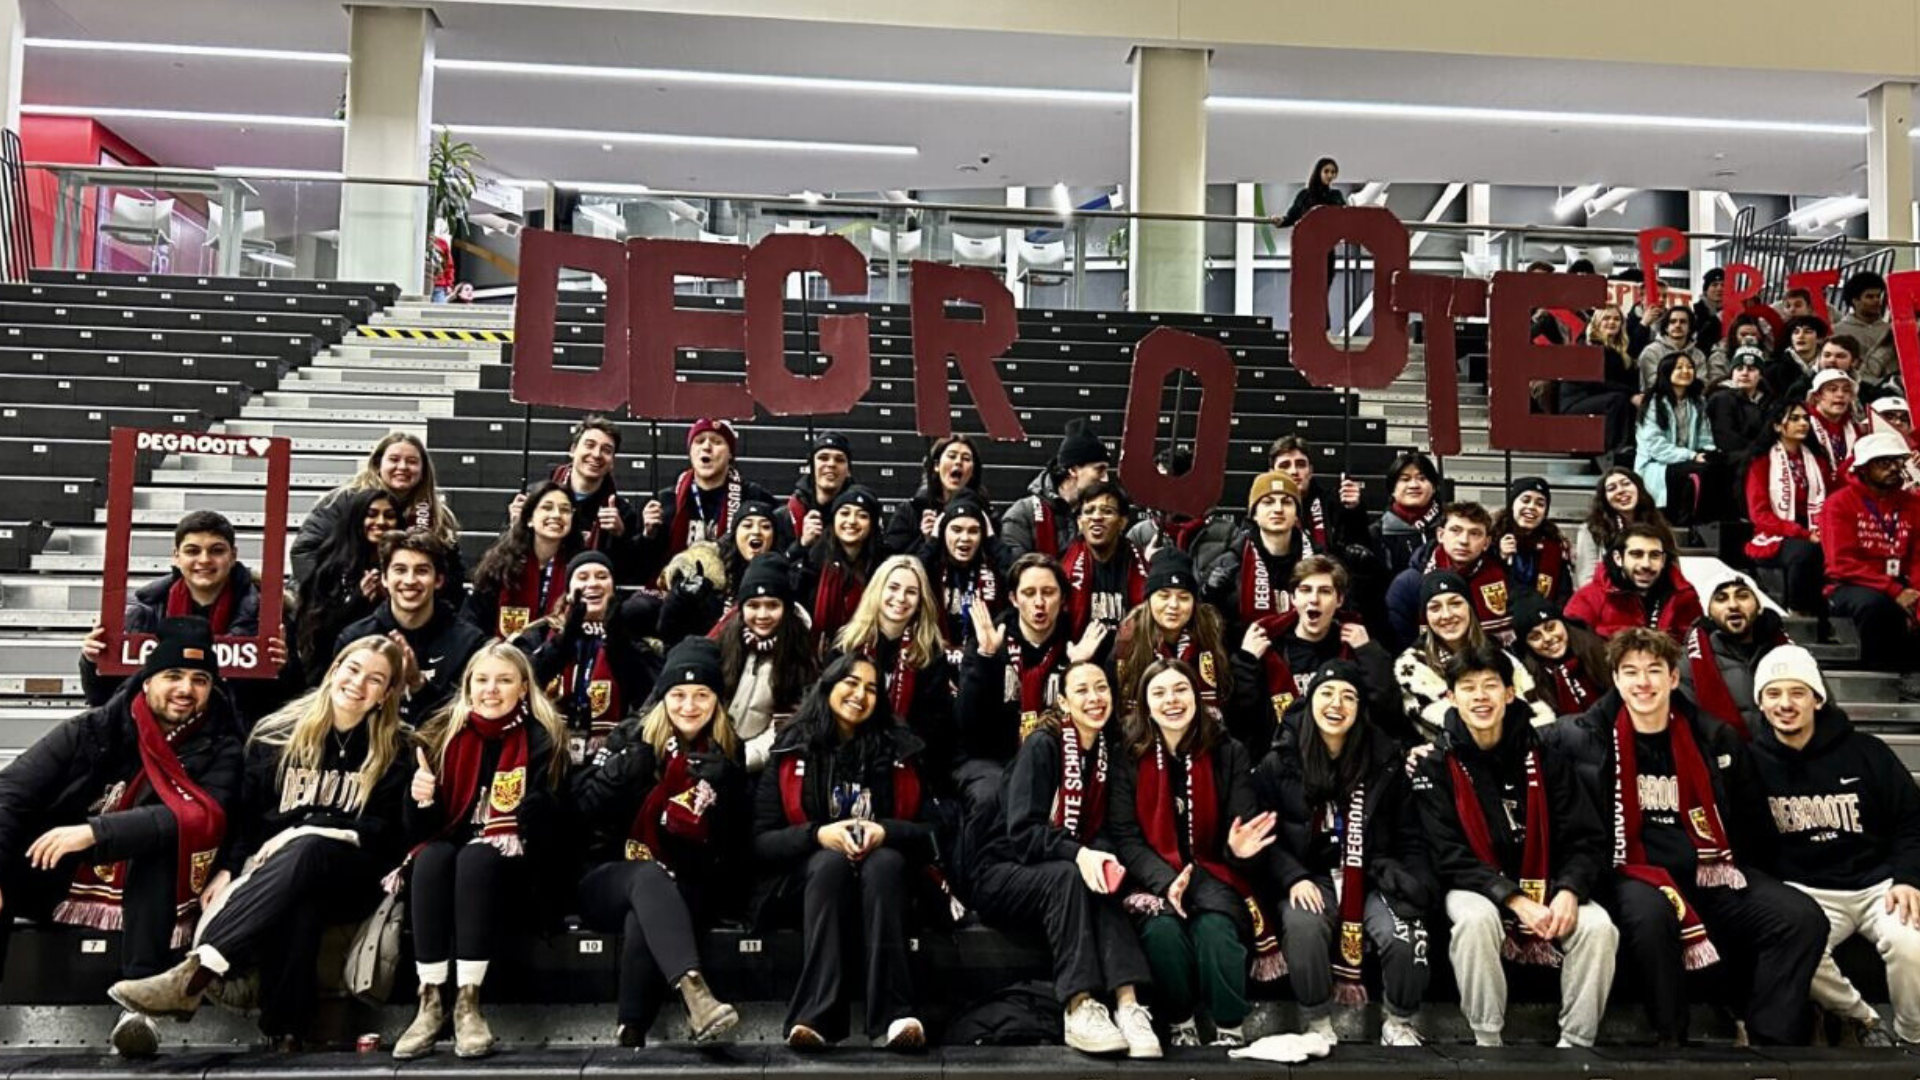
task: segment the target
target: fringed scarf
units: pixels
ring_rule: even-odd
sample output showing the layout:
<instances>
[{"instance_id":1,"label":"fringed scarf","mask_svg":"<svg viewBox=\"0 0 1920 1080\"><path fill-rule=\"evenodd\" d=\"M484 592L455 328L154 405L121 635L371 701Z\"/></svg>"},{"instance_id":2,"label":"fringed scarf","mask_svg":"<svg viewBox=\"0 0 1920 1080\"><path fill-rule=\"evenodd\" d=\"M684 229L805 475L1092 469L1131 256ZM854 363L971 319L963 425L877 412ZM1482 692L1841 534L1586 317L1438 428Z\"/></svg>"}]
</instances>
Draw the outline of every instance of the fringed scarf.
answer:
<instances>
[{"instance_id":1,"label":"fringed scarf","mask_svg":"<svg viewBox=\"0 0 1920 1080\"><path fill-rule=\"evenodd\" d=\"M1673 904L1679 916L1684 967L1697 971L1721 959L1695 909L1688 903L1665 869L1648 862L1641 838L1642 818L1638 795L1638 778L1632 722L1623 705L1613 727L1614 773L1614 867L1620 874L1656 889ZM1696 853L1696 885L1707 887L1745 888L1746 880L1735 864L1713 795L1710 776L1686 718L1674 713L1667 724L1678 786L1681 816Z\"/></svg>"},{"instance_id":2,"label":"fringed scarf","mask_svg":"<svg viewBox=\"0 0 1920 1080\"><path fill-rule=\"evenodd\" d=\"M1076 637L1083 633L1096 615L1094 602L1096 595L1112 595L1113 591L1098 588L1100 578L1111 563L1101 563L1085 538L1076 538L1068 547L1063 562L1069 584L1068 610L1072 635ZM1145 600L1146 567L1140 553L1133 543L1122 537L1109 559L1123 561L1121 571L1124 575L1117 617L1102 617L1102 621L1114 622Z\"/></svg>"},{"instance_id":3,"label":"fringed scarf","mask_svg":"<svg viewBox=\"0 0 1920 1080\"><path fill-rule=\"evenodd\" d=\"M1542 661L1542 671L1548 678L1549 686L1554 696L1555 714L1561 716L1584 712L1601 693L1601 688L1596 680L1585 671L1577 655L1569 648L1559 661Z\"/></svg>"},{"instance_id":4,"label":"fringed scarf","mask_svg":"<svg viewBox=\"0 0 1920 1080\"><path fill-rule=\"evenodd\" d=\"M1010 640L1006 646L1009 650L1004 700L1018 703L1020 717L1019 738L1023 741L1039 723L1049 702L1049 682L1065 656L1065 636L1055 632L1052 642L1033 663L1026 661L1026 644L1016 625L1009 630Z\"/></svg>"},{"instance_id":5,"label":"fringed scarf","mask_svg":"<svg viewBox=\"0 0 1920 1080\"><path fill-rule=\"evenodd\" d=\"M1300 617L1298 611L1290 611L1283 614L1264 617L1256 622L1267 633L1270 644L1260 659L1264 680L1265 691L1272 707L1276 724L1281 722L1286 711L1308 688L1300 682L1287 659L1283 645L1297 627ZM1355 620L1341 618L1336 614L1334 624L1329 631L1330 636L1339 640L1338 658L1350 661L1355 660L1355 651L1339 638L1341 625Z\"/></svg>"},{"instance_id":6,"label":"fringed scarf","mask_svg":"<svg viewBox=\"0 0 1920 1080\"><path fill-rule=\"evenodd\" d=\"M852 563L845 560L837 549L838 541L833 541L834 553L829 555L820 569L815 593L809 608L815 634L821 642L832 642L839 631L852 617L864 592L866 578ZM875 542L870 537L867 543Z\"/></svg>"},{"instance_id":7,"label":"fringed scarf","mask_svg":"<svg viewBox=\"0 0 1920 1080\"><path fill-rule=\"evenodd\" d=\"M1190 620L1170 642L1164 631L1156 625L1149 630L1157 639L1154 653L1161 658L1181 660L1197 673L1201 684L1199 688L1203 703L1215 706L1219 704L1218 682L1220 659L1211 651L1201 649L1193 634Z\"/></svg>"},{"instance_id":8,"label":"fringed scarf","mask_svg":"<svg viewBox=\"0 0 1920 1080\"><path fill-rule=\"evenodd\" d=\"M1521 892L1536 903L1547 904L1547 884L1550 872L1550 823L1538 748L1529 748L1525 761L1526 789L1523 823L1523 845L1518 884ZM1489 828L1477 791L1457 752L1447 754L1453 789L1455 812L1473 854L1491 869L1505 873L1495 853ZM1555 944L1536 935L1503 911L1506 934L1502 946L1502 957L1526 964L1559 968L1564 957Z\"/></svg>"},{"instance_id":9,"label":"fringed scarf","mask_svg":"<svg viewBox=\"0 0 1920 1080\"><path fill-rule=\"evenodd\" d=\"M692 519L704 513L698 496L694 489L694 475L690 468L682 472L676 484L674 517L670 527L669 554L676 554L685 550L688 545ZM737 516L743 499L743 482L737 469L729 467L725 477L725 498L718 521L709 523L712 527L711 536L726 536Z\"/></svg>"},{"instance_id":10,"label":"fringed scarf","mask_svg":"<svg viewBox=\"0 0 1920 1080\"><path fill-rule=\"evenodd\" d=\"M667 862L664 841L668 835L690 844L705 844L710 837L710 823L707 813L717 801L717 793L706 780L693 778L689 753L703 753L711 750L709 738L703 733L690 751L683 750L678 735L669 737L660 778L648 792L629 830L624 857L629 861L657 861L671 874L673 869Z\"/></svg>"},{"instance_id":11,"label":"fringed scarf","mask_svg":"<svg viewBox=\"0 0 1920 1080\"><path fill-rule=\"evenodd\" d=\"M1784 447L1776 442L1768 452L1768 486L1769 504L1774 515L1782 520L1810 527L1817 525L1826 495L1825 475L1814 452L1803 444L1797 455L1789 455Z\"/></svg>"},{"instance_id":12,"label":"fringed scarf","mask_svg":"<svg viewBox=\"0 0 1920 1080\"><path fill-rule=\"evenodd\" d=\"M235 606L236 584L230 575L229 580L217 596L206 617L215 636L226 635L230 626ZM194 600L184 576L176 575L166 594L165 617L174 618L194 615Z\"/></svg>"},{"instance_id":13,"label":"fringed scarf","mask_svg":"<svg viewBox=\"0 0 1920 1080\"><path fill-rule=\"evenodd\" d=\"M876 633L874 642L859 648L857 652L884 674L885 687L894 716L902 724L908 724L912 714L911 707L917 688L918 668L914 662L917 658L906 636L897 642L888 641L882 633ZM892 654L890 663L884 654L889 646Z\"/></svg>"},{"instance_id":14,"label":"fringed scarf","mask_svg":"<svg viewBox=\"0 0 1920 1080\"><path fill-rule=\"evenodd\" d=\"M176 827L173 948L182 948L191 940L199 894L206 884L224 836L227 815L221 806L187 774L172 746L189 737L204 723L204 717L196 717L170 731L163 730L142 693L132 694L129 701L142 768L129 780L114 784L102 798L103 814L131 810L150 788L173 817ZM66 896L53 910L55 922L104 930L122 929L124 922L123 895L129 863L123 861L105 865L82 862Z\"/></svg>"},{"instance_id":15,"label":"fringed scarf","mask_svg":"<svg viewBox=\"0 0 1920 1080\"><path fill-rule=\"evenodd\" d=\"M1856 421L1851 416L1834 424L1810 407L1808 413L1811 434L1824 451L1825 467L1822 471L1824 481L1837 481L1842 463L1851 457L1853 445L1860 437L1871 432L1870 424Z\"/></svg>"},{"instance_id":16,"label":"fringed scarf","mask_svg":"<svg viewBox=\"0 0 1920 1080\"><path fill-rule=\"evenodd\" d=\"M1247 623L1264 616L1283 614L1291 609L1291 595L1283 583L1276 583L1267 562L1258 533L1247 539L1241 553L1239 574L1240 596L1240 618ZM1315 549L1299 529L1292 532L1301 557L1315 554Z\"/></svg>"},{"instance_id":17,"label":"fringed scarf","mask_svg":"<svg viewBox=\"0 0 1920 1080\"><path fill-rule=\"evenodd\" d=\"M470 843L486 843L508 857L524 855L524 845L518 827L517 811L525 795L528 782L529 740L527 725L532 721L525 701L514 713L494 721L470 712L466 721L448 743L442 755L436 798L443 808L444 821L434 835L412 847L405 860L384 882L389 892L397 891L405 871L425 846L454 832L464 822L480 826ZM486 743L502 743L492 776L487 780L484 798L475 800L481 781L479 771Z\"/></svg>"},{"instance_id":18,"label":"fringed scarf","mask_svg":"<svg viewBox=\"0 0 1920 1080\"><path fill-rule=\"evenodd\" d=\"M779 763L777 775L783 812L789 825L809 824L815 820L808 812L805 802L806 761L801 753L783 755ZM923 796L921 780L917 770L909 763L896 759L891 766L892 806L890 816L877 803L870 804L872 817L891 816L905 821L918 818ZM955 894L943 871L936 865L926 865L921 871L928 883L940 893L956 922L965 917L966 908ZM827 821L839 820L830 816Z\"/></svg>"},{"instance_id":19,"label":"fringed scarf","mask_svg":"<svg viewBox=\"0 0 1920 1080\"><path fill-rule=\"evenodd\" d=\"M1342 829L1339 902L1340 938L1338 957L1331 964L1335 982L1332 998L1340 1004L1363 1005L1370 999L1362 978L1366 885L1366 864L1365 841L1367 818L1365 805L1366 785L1362 782L1356 784L1349 798Z\"/></svg>"},{"instance_id":20,"label":"fringed scarf","mask_svg":"<svg viewBox=\"0 0 1920 1080\"><path fill-rule=\"evenodd\" d=\"M498 595L498 611L496 631L500 638L510 640L524 630L531 621L549 615L554 601L567 593L567 561L558 553L542 567L537 558L530 552L523 562L518 582L501 589Z\"/></svg>"},{"instance_id":21,"label":"fringed scarf","mask_svg":"<svg viewBox=\"0 0 1920 1080\"><path fill-rule=\"evenodd\" d=\"M1328 532L1326 503L1323 497L1315 493L1310 495L1304 495L1304 510L1308 525L1306 532L1315 550L1328 550Z\"/></svg>"},{"instance_id":22,"label":"fringed scarf","mask_svg":"<svg viewBox=\"0 0 1920 1080\"><path fill-rule=\"evenodd\" d=\"M1221 825L1211 752L1189 753L1182 758L1179 794L1164 743L1156 738L1153 753L1143 756L1137 766L1136 812L1148 846L1177 873L1188 865L1181 854L1175 800L1183 795L1187 809L1188 848L1193 854L1193 864L1236 891L1250 914L1255 957L1250 972L1257 981L1274 981L1287 973L1274 925L1249 884L1224 859L1226 835ZM1166 898L1135 892L1124 901L1127 909L1147 915L1166 911Z\"/></svg>"},{"instance_id":23,"label":"fringed scarf","mask_svg":"<svg viewBox=\"0 0 1920 1080\"><path fill-rule=\"evenodd\" d=\"M1069 720L1060 725L1061 770L1051 815L1052 825L1068 833L1077 842L1086 844L1099 834L1104 825L1106 812L1106 787L1109 773L1108 740L1096 734L1090 771L1085 760L1077 727Z\"/></svg>"}]
</instances>

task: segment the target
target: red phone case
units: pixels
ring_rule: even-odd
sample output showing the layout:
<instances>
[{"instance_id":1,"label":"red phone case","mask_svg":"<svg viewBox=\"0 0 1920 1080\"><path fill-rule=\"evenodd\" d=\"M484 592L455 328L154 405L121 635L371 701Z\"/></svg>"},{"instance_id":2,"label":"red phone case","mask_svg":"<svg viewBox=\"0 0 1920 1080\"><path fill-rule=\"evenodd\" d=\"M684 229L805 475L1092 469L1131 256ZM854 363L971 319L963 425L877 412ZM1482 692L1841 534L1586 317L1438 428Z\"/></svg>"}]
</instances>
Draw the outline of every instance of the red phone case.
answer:
<instances>
[{"instance_id":1,"label":"red phone case","mask_svg":"<svg viewBox=\"0 0 1920 1080\"><path fill-rule=\"evenodd\" d=\"M1103 875L1108 894L1116 893L1125 876L1124 868L1117 862L1113 861L1103 863Z\"/></svg>"}]
</instances>

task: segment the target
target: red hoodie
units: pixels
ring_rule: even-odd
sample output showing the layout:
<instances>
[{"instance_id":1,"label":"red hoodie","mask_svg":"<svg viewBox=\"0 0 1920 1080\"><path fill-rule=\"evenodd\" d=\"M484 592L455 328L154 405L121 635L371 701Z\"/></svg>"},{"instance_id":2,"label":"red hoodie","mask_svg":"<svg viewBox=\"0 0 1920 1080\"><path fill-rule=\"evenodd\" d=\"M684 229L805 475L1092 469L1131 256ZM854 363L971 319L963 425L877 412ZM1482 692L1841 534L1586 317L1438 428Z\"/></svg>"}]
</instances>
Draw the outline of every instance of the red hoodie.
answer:
<instances>
[{"instance_id":1,"label":"red hoodie","mask_svg":"<svg viewBox=\"0 0 1920 1080\"><path fill-rule=\"evenodd\" d=\"M1827 595L1840 585L1854 585L1874 589L1894 598L1920 581L1920 496L1902 489L1886 494L1874 492L1854 473L1849 473L1844 488L1828 497L1822 512L1822 544L1826 554Z\"/></svg>"},{"instance_id":2,"label":"red hoodie","mask_svg":"<svg viewBox=\"0 0 1920 1080\"><path fill-rule=\"evenodd\" d=\"M1703 616L1703 609L1696 591L1680 572L1677 562L1668 566L1668 582L1671 590L1650 619L1643 596L1626 583L1623 574L1608 555L1593 579L1576 592L1565 608L1565 617L1583 622L1604 639L1631 627L1648 627L1661 630L1681 643L1688 628Z\"/></svg>"}]
</instances>

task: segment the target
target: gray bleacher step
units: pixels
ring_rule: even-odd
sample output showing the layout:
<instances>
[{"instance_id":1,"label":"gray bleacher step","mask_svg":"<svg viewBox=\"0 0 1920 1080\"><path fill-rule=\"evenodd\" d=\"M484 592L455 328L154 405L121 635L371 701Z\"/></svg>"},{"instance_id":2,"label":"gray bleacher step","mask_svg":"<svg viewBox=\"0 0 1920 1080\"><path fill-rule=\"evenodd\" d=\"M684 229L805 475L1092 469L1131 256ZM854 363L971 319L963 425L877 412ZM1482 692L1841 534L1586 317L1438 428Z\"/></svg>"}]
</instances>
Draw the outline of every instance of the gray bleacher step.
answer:
<instances>
[{"instance_id":1,"label":"gray bleacher step","mask_svg":"<svg viewBox=\"0 0 1920 1080\"><path fill-rule=\"evenodd\" d=\"M249 504L235 507L222 507L195 503L194 509L218 509L237 530L264 530L266 517L262 507L262 496L256 493ZM131 523L136 527L171 528L185 511L181 509L159 509L137 508L131 512ZM289 532L298 531L307 516L305 507L298 510L289 510L286 520ZM94 523L104 527L108 512L104 507L94 510Z\"/></svg>"},{"instance_id":2,"label":"gray bleacher step","mask_svg":"<svg viewBox=\"0 0 1920 1080\"><path fill-rule=\"evenodd\" d=\"M68 609L98 611L103 584L98 577L89 575L9 574L0 576L0 617L12 611L37 609L64 610Z\"/></svg>"},{"instance_id":3,"label":"gray bleacher step","mask_svg":"<svg viewBox=\"0 0 1920 1080\"><path fill-rule=\"evenodd\" d=\"M43 555L85 555L98 557L105 553L106 531L101 527L72 527L56 530ZM174 546L171 527L164 529L134 529L129 536L129 554L135 556L169 556ZM262 534L256 530L238 529L235 546L242 560L257 565L262 549Z\"/></svg>"},{"instance_id":4,"label":"gray bleacher step","mask_svg":"<svg viewBox=\"0 0 1920 1080\"><path fill-rule=\"evenodd\" d=\"M295 419L302 410L321 414L390 412L442 416L454 416L451 392L428 394L403 393L386 388L350 392L340 390L326 391L286 390L270 391L256 397L245 406L241 416L269 418L282 415Z\"/></svg>"},{"instance_id":5,"label":"gray bleacher step","mask_svg":"<svg viewBox=\"0 0 1920 1080\"><path fill-rule=\"evenodd\" d=\"M393 349L379 349L363 346L338 346L315 357L311 366L318 368L390 368L396 370L459 372L473 371L484 365L501 363L500 357L459 357L442 350L439 355L421 355Z\"/></svg>"},{"instance_id":6,"label":"gray bleacher step","mask_svg":"<svg viewBox=\"0 0 1920 1080\"><path fill-rule=\"evenodd\" d=\"M404 361L448 365L470 365L481 362L500 363L500 345L459 342L451 342L435 344L377 340L370 339L349 339L332 347L323 355L366 362Z\"/></svg>"},{"instance_id":7,"label":"gray bleacher step","mask_svg":"<svg viewBox=\"0 0 1920 1080\"><path fill-rule=\"evenodd\" d=\"M453 413L451 401L436 402L429 409L398 411L384 408L385 399L374 398L357 407L352 404L339 408L249 406L236 419L223 422L229 425L234 424L284 423L303 426L309 430L321 430L314 425L359 424L376 424L411 421L417 422L429 415L451 417Z\"/></svg>"},{"instance_id":8,"label":"gray bleacher step","mask_svg":"<svg viewBox=\"0 0 1920 1080\"><path fill-rule=\"evenodd\" d=\"M192 474L199 478L213 473L220 476L207 478L206 482L225 484L264 483L268 463L263 459L208 455L169 457L155 469L155 478L170 474ZM349 452L329 453L296 451L292 458L290 475L297 484L300 476L333 477L336 484L355 474L364 463L371 443Z\"/></svg>"},{"instance_id":9,"label":"gray bleacher step","mask_svg":"<svg viewBox=\"0 0 1920 1080\"><path fill-rule=\"evenodd\" d=\"M393 366L361 365L344 362L336 365L304 367L282 382L282 387L313 385L317 386L352 385L391 387L405 391L417 387L421 393L431 393L443 389L478 389L480 384L479 364L471 370L402 368Z\"/></svg>"},{"instance_id":10,"label":"gray bleacher step","mask_svg":"<svg viewBox=\"0 0 1920 1080\"><path fill-rule=\"evenodd\" d=\"M471 387L458 387L444 383L404 383L381 381L312 380L298 377L301 373L297 373L279 383L279 390L273 393L304 396L311 398L329 396L350 396L356 399L368 396L396 399L451 399L457 389L477 389L477 375L472 381L475 385Z\"/></svg>"},{"instance_id":11,"label":"gray bleacher step","mask_svg":"<svg viewBox=\"0 0 1920 1080\"><path fill-rule=\"evenodd\" d=\"M91 609L30 609L0 608L0 630L75 631L84 635L97 622L98 604Z\"/></svg>"},{"instance_id":12,"label":"gray bleacher step","mask_svg":"<svg viewBox=\"0 0 1920 1080\"><path fill-rule=\"evenodd\" d=\"M1823 677L1835 699L1844 703L1871 703L1898 704L1897 688L1898 675L1874 671L1841 671L1829 670L1823 672ZM1920 705L1909 706L1920 712Z\"/></svg>"},{"instance_id":13,"label":"gray bleacher step","mask_svg":"<svg viewBox=\"0 0 1920 1080\"><path fill-rule=\"evenodd\" d=\"M53 696L78 693L78 665L80 635L47 636L9 632L0 634L0 695L16 696L29 693L38 693ZM6 677L44 677L47 681L73 679L73 689L61 685L49 685L41 690L30 687L8 687Z\"/></svg>"}]
</instances>

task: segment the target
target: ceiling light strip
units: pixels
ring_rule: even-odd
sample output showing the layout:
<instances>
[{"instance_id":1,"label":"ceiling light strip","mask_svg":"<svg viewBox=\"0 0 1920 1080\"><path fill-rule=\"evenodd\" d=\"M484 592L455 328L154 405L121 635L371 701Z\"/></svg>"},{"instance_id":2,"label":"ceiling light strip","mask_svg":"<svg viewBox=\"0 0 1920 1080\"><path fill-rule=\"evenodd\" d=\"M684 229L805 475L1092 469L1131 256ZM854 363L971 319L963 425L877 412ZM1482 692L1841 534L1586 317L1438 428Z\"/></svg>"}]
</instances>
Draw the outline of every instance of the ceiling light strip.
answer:
<instances>
[{"instance_id":1,"label":"ceiling light strip","mask_svg":"<svg viewBox=\"0 0 1920 1080\"><path fill-rule=\"evenodd\" d=\"M436 129L482 138L513 138L677 147L691 149L809 152L898 157L916 157L919 153L918 147L910 145L861 143L767 138L693 135L686 134L467 124L434 124Z\"/></svg>"},{"instance_id":2,"label":"ceiling light strip","mask_svg":"<svg viewBox=\"0 0 1920 1080\"><path fill-rule=\"evenodd\" d=\"M1867 126L1786 121L1612 113L1599 113L1414 104L1225 96L1213 95L1206 102L1211 110L1395 120L1486 122L1702 131L1739 131L1760 133L1858 137L1868 134Z\"/></svg>"},{"instance_id":3,"label":"ceiling light strip","mask_svg":"<svg viewBox=\"0 0 1920 1080\"><path fill-rule=\"evenodd\" d=\"M447 58L435 58L435 71L461 71L504 75L675 83L761 89L859 93L867 95L950 98L1093 105L1127 105L1132 95L1125 91L1110 91L894 81L813 76L789 76L711 71Z\"/></svg>"},{"instance_id":4,"label":"ceiling light strip","mask_svg":"<svg viewBox=\"0 0 1920 1080\"><path fill-rule=\"evenodd\" d=\"M28 104L20 106L23 113L32 115L80 117L102 119L131 119L223 124L343 129L346 121L334 118L273 114L225 113L97 106L72 106Z\"/></svg>"},{"instance_id":5,"label":"ceiling light strip","mask_svg":"<svg viewBox=\"0 0 1920 1080\"><path fill-rule=\"evenodd\" d=\"M28 37L23 40L24 47L31 49L208 57L234 59L347 65L351 57L342 53L194 44L189 45L143 42L63 39Z\"/></svg>"}]
</instances>

